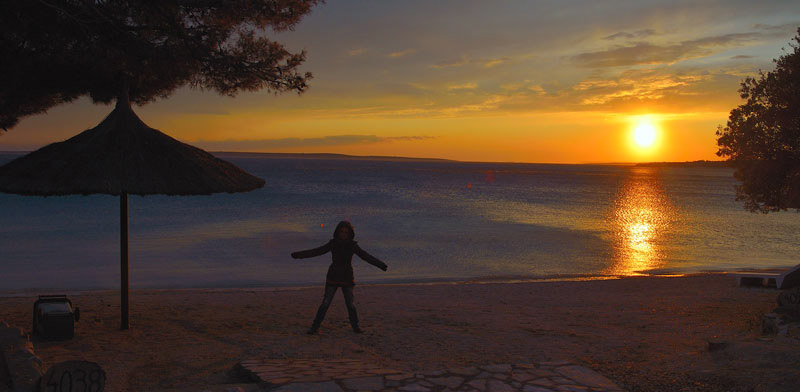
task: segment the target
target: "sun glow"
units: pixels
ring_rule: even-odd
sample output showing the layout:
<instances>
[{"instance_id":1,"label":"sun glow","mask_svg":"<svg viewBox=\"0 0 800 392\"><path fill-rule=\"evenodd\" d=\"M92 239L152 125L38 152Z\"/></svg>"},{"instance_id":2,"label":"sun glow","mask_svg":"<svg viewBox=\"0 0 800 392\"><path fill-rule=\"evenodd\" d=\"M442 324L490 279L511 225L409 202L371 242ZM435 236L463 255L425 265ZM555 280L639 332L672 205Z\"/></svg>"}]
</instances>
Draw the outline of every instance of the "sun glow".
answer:
<instances>
[{"instance_id":1,"label":"sun glow","mask_svg":"<svg viewBox=\"0 0 800 392\"><path fill-rule=\"evenodd\" d=\"M657 130L654 124L647 120L642 120L635 126L633 134L634 140L637 146L643 148L648 148L653 146L656 140L657 134Z\"/></svg>"}]
</instances>

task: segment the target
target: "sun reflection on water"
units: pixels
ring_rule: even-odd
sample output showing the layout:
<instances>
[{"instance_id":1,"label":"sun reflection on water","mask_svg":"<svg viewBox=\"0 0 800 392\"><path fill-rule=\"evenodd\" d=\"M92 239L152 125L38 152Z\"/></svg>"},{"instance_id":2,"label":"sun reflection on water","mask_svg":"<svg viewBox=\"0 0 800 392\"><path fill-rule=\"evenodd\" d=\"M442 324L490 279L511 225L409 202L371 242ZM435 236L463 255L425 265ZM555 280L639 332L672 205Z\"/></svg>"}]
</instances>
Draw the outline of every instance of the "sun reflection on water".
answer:
<instances>
[{"instance_id":1,"label":"sun reflection on water","mask_svg":"<svg viewBox=\"0 0 800 392\"><path fill-rule=\"evenodd\" d=\"M610 215L613 243L612 262L607 272L616 275L640 275L642 271L664 267L666 257L664 245L676 213L675 209L666 197L658 169L650 167L634 167L627 181L620 190L615 201Z\"/></svg>"}]
</instances>

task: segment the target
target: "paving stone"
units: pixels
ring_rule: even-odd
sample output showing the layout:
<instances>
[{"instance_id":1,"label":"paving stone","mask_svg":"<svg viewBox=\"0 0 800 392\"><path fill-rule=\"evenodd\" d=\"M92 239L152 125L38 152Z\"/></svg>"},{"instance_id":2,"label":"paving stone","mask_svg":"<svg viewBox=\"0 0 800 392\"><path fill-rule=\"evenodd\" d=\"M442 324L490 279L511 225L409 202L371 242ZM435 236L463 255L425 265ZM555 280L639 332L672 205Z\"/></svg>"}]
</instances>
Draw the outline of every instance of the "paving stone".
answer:
<instances>
[{"instance_id":1,"label":"paving stone","mask_svg":"<svg viewBox=\"0 0 800 392\"><path fill-rule=\"evenodd\" d=\"M424 376L429 377L434 377L441 376L445 374L445 371L428 371L430 372L426 372L422 373Z\"/></svg>"},{"instance_id":2,"label":"paving stone","mask_svg":"<svg viewBox=\"0 0 800 392\"><path fill-rule=\"evenodd\" d=\"M463 378L454 376L448 377L428 378L427 380L437 385L445 386L452 389L456 388L462 384L464 380Z\"/></svg>"},{"instance_id":3,"label":"paving stone","mask_svg":"<svg viewBox=\"0 0 800 392\"><path fill-rule=\"evenodd\" d=\"M317 383L295 383L284 385L276 389L272 390L272 392L344 392L344 390L342 389L332 381Z\"/></svg>"},{"instance_id":4,"label":"paving stone","mask_svg":"<svg viewBox=\"0 0 800 392\"><path fill-rule=\"evenodd\" d=\"M502 372L509 372L513 371L511 365L505 364L500 364L496 365L491 365L481 366L481 369L491 372L495 373Z\"/></svg>"},{"instance_id":5,"label":"paving stone","mask_svg":"<svg viewBox=\"0 0 800 392\"><path fill-rule=\"evenodd\" d=\"M528 383L537 386L551 387L556 385L556 383L547 378L539 378Z\"/></svg>"},{"instance_id":6,"label":"paving stone","mask_svg":"<svg viewBox=\"0 0 800 392\"><path fill-rule=\"evenodd\" d=\"M572 385L561 385L557 387L556 386L556 391L562 392L585 392L589 390L588 388L582 386Z\"/></svg>"},{"instance_id":7,"label":"paving stone","mask_svg":"<svg viewBox=\"0 0 800 392\"><path fill-rule=\"evenodd\" d=\"M482 372L473 378L479 379L491 378L492 374L484 371L485 372Z\"/></svg>"},{"instance_id":8,"label":"paving stone","mask_svg":"<svg viewBox=\"0 0 800 392\"><path fill-rule=\"evenodd\" d=\"M511 385L516 389L518 389L520 388L522 384L521 383L516 381L512 381Z\"/></svg>"},{"instance_id":9,"label":"paving stone","mask_svg":"<svg viewBox=\"0 0 800 392\"><path fill-rule=\"evenodd\" d=\"M328 381L330 380L330 377L326 377L318 375L311 375L309 376L303 376L297 377L291 382L300 383L310 383Z\"/></svg>"},{"instance_id":10,"label":"paving stone","mask_svg":"<svg viewBox=\"0 0 800 392\"><path fill-rule=\"evenodd\" d=\"M395 387L399 386L403 384L402 382L398 381L387 380L384 384L388 387Z\"/></svg>"},{"instance_id":11,"label":"paving stone","mask_svg":"<svg viewBox=\"0 0 800 392\"><path fill-rule=\"evenodd\" d=\"M472 376L476 375L480 373L480 369L476 367L468 367L466 368L458 368L448 369L448 372L453 374L465 376Z\"/></svg>"},{"instance_id":12,"label":"paving stone","mask_svg":"<svg viewBox=\"0 0 800 392\"><path fill-rule=\"evenodd\" d=\"M524 382L537 378L537 376L526 371L517 371L512 374L512 379L519 382Z\"/></svg>"},{"instance_id":13,"label":"paving stone","mask_svg":"<svg viewBox=\"0 0 800 392\"><path fill-rule=\"evenodd\" d=\"M401 373L399 374L388 375L384 377L387 380L396 380L396 381L414 378L414 374L408 373Z\"/></svg>"},{"instance_id":14,"label":"paving stone","mask_svg":"<svg viewBox=\"0 0 800 392\"><path fill-rule=\"evenodd\" d=\"M572 380L562 377L554 377L550 378L550 380L559 385L564 385L572 384L576 383Z\"/></svg>"},{"instance_id":15,"label":"paving stone","mask_svg":"<svg viewBox=\"0 0 800 392\"><path fill-rule=\"evenodd\" d=\"M341 380L341 384L345 387L350 389L361 390L379 390L384 388L383 378L379 376L374 376L372 377L368 377L351 379L347 379Z\"/></svg>"},{"instance_id":16,"label":"paving stone","mask_svg":"<svg viewBox=\"0 0 800 392\"><path fill-rule=\"evenodd\" d=\"M430 389L417 383L412 383L399 388L398 387L398 391L417 392L426 392L430 391Z\"/></svg>"},{"instance_id":17,"label":"paving stone","mask_svg":"<svg viewBox=\"0 0 800 392\"><path fill-rule=\"evenodd\" d=\"M495 373L491 375L493 378L501 380L506 380L510 377L506 374L502 373Z\"/></svg>"},{"instance_id":18,"label":"paving stone","mask_svg":"<svg viewBox=\"0 0 800 392\"><path fill-rule=\"evenodd\" d=\"M294 377L280 377L282 378L277 378L263 379L262 377L262 380L272 384L281 384L288 383L294 380Z\"/></svg>"},{"instance_id":19,"label":"paving stone","mask_svg":"<svg viewBox=\"0 0 800 392\"><path fill-rule=\"evenodd\" d=\"M467 384L472 387L477 389L480 391L485 391L486 389L486 380L484 379L474 379L476 380L469 381Z\"/></svg>"},{"instance_id":20,"label":"paving stone","mask_svg":"<svg viewBox=\"0 0 800 392\"><path fill-rule=\"evenodd\" d=\"M513 366L516 368L529 369L536 369L538 365L534 364L518 364Z\"/></svg>"},{"instance_id":21,"label":"paving stone","mask_svg":"<svg viewBox=\"0 0 800 392\"><path fill-rule=\"evenodd\" d=\"M553 390L546 388L537 386L527 385L521 390L524 392L553 392Z\"/></svg>"},{"instance_id":22,"label":"paving stone","mask_svg":"<svg viewBox=\"0 0 800 392\"><path fill-rule=\"evenodd\" d=\"M534 370L529 370L528 372L536 376L537 377L550 377L558 375L553 371L544 369L536 369Z\"/></svg>"},{"instance_id":23,"label":"paving stone","mask_svg":"<svg viewBox=\"0 0 800 392\"><path fill-rule=\"evenodd\" d=\"M498 380L492 379L487 382L486 392L514 392L515 390L513 387L506 383Z\"/></svg>"},{"instance_id":24,"label":"paving stone","mask_svg":"<svg viewBox=\"0 0 800 392\"><path fill-rule=\"evenodd\" d=\"M579 384L597 388L614 389L619 388L612 381L596 372L581 366L574 365L570 366L557 367L556 371L561 374L576 381Z\"/></svg>"},{"instance_id":25,"label":"paving stone","mask_svg":"<svg viewBox=\"0 0 800 392\"><path fill-rule=\"evenodd\" d=\"M385 375L401 373L401 372L397 370L391 369L378 368L378 369L371 370L370 373L380 375Z\"/></svg>"},{"instance_id":26,"label":"paving stone","mask_svg":"<svg viewBox=\"0 0 800 392\"><path fill-rule=\"evenodd\" d=\"M541 362L538 364L541 366L546 366L555 367L569 365L572 363L570 361L562 360L553 360L555 361L551 361Z\"/></svg>"}]
</instances>

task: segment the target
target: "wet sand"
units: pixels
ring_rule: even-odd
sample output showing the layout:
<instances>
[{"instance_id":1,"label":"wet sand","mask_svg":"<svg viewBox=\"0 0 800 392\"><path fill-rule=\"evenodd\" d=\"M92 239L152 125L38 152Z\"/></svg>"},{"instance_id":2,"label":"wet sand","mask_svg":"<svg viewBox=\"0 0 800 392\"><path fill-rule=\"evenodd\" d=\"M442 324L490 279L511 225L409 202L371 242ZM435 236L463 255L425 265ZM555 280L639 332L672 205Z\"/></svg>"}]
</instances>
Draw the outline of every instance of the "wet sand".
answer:
<instances>
[{"instance_id":1,"label":"wet sand","mask_svg":"<svg viewBox=\"0 0 800 392\"><path fill-rule=\"evenodd\" d=\"M776 307L777 290L737 288L735 278L723 275L702 275L683 277L642 277L597 281L470 284L356 286L355 296L364 334L351 333L342 296L339 291L317 336L305 335L322 296L322 287L292 290L255 289L133 290L131 296L131 330L119 331L119 294L113 291L91 292L71 297L82 313L75 339L65 342L35 342L35 351L46 364L78 359L97 362L108 372L108 391L134 391L244 382L234 365L246 359L317 358L356 359L375 362L397 370L420 371L488 364L510 364L567 359L598 371L629 391L791 391L800 383L800 340L785 337L760 342L760 316ZM0 298L0 320L29 330L33 297ZM729 342L727 348L712 353L707 350L709 338Z\"/></svg>"}]
</instances>

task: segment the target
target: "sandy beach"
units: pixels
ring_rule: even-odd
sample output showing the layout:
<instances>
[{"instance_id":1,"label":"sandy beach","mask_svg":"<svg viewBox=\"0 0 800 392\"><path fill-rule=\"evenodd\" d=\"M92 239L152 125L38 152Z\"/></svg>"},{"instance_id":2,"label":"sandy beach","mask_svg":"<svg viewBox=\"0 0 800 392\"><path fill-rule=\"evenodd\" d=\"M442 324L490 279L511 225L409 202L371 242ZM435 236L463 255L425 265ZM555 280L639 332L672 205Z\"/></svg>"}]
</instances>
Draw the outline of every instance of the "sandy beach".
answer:
<instances>
[{"instance_id":1,"label":"sandy beach","mask_svg":"<svg viewBox=\"0 0 800 392\"><path fill-rule=\"evenodd\" d=\"M305 335L322 296L322 287L286 290L252 289L136 290L131 295L131 330L119 331L119 295L115 291L91 292L71 297L82 313L74 340L63 342L35 342L35 350L46 365L76 358L97 362L107 371L109 391L136 391L246 382L235 369L238 362L252 358L347 358L375 362L399 370L422 371L461 366L568 359L600 372L630 391L791 391L800 383L800 340L780 336L770 341L758 340L761 315L774 309L778 290L738 288L733 277L724 275L699 275L683 277L637 277L615 280L514 283L356 286L355 297L365 334L351 333L341 292L336 296L318 336ZM0 298L0 320L29 330L33 297ZM730 342L724 350L708 352L708 340L712 338Z\"/></svg>"}]
</instances>

